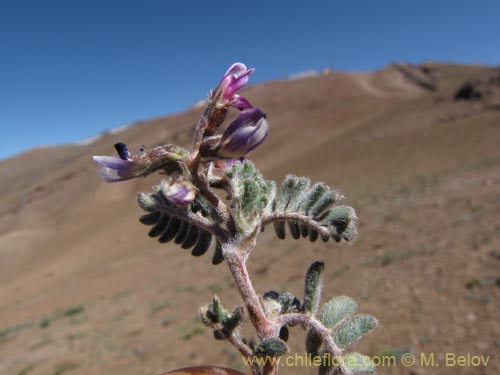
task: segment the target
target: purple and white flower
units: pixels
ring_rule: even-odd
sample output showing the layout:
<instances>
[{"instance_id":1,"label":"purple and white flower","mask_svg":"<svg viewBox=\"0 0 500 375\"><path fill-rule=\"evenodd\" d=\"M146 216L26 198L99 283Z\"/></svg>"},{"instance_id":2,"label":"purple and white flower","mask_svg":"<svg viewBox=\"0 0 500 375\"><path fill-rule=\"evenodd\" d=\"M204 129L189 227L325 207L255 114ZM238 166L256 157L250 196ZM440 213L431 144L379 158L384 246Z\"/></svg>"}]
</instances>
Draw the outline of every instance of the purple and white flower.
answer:
<instances>
[{"instance_id":1,"label":"purple and white flower","mask_svg":"<svg viewBox=\"0 0 500 375\"><path fill-rule=\"evenodd\" d=\"M137 162L131 158L131 154L124 143L118 143L114 145L120 157L106 156L94 156L92 157L95 162L104 167L99 172L101 179L106 182L111 183L123 181L138 177L137 172Z\"/></svg>"},{"instance_id":2,"label":"purple and white flower","mask_svg":"<svg viewBox=\"0 0 500 375\"><path fill-rule=\"evenodd\" d=\"M227 71L220 82L211 95L212 98L220 101L223 103L241 110L252 108L252 106L247 99L235 93L247 84L249 77L255 69L247 69L246 65L241 63L234 63Z\"/></svg>"},{"instance_id":3,"label":"purple and white flower","mask_svg":"<svg viewBox=\"0 0 500 375\"><path fill-rule=\"evenodd\" d=\"M99 172L101 179L106 182L111 183L123 181L131 179L137 177L135 173L135 165L136 163L132 160L124 160L120 158L111 156L92 156L93 160L97 163L103 166Z\"/></svg>"},{"instance_id":4,"label":"purple and white flower","mask_svg":"<svg viewBox=\"0 0 500 375\"><path fill-rule=\"evenodd\" d=\"M217 153L218 156L229 159L235 159L244 157L262 143L268 135L269 131L269 125L266 119L266 114L258 108L244 109L241 113L229 126L223 134L221 138L221 146Z\"/></svg>"},{"instance_id":5,"label":"purple and white flower","mask_svg":"<svg viewBox=\"0 0 500 375\"><path fill-rule=\"evenodd\" d=\"M196 195L194 186L187 180L180 178L170 178L170 179L162 181L161 186L162 195L175 205L179 207L186 207L194 201Z\"/></svg>"},{"instance_id":6,"label":"purple and white flower","mask_svg":"<svg viewBox=\"0 0 500 375\"><path fill-rule=\"evenodd\" d=\"M124 143L116 143L115 148L120 157L104 156L93 156L93 160L102 166L100 173L101 178L108 183L117 182L145 176L159 170L169 171L176 168L177 163L184 160L188 154L186 150L180 147L172 145L166 145L155 147L149 150L141 149L141 153L132 155L129 151Z\"/></svg>"}]
</instances>

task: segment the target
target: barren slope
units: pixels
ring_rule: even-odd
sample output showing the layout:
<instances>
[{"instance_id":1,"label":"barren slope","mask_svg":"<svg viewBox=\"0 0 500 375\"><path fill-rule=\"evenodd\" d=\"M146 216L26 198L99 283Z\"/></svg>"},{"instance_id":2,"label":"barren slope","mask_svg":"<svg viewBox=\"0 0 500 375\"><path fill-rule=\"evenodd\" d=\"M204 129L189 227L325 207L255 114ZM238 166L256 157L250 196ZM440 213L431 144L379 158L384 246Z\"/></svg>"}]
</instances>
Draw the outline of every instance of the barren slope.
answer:
<instances>
[{"instance_id":1,"label":"barren slope","mask_svg":"<svg viewBox=\"0 0 500 375\"><path fill-rule=\"evenodd\" d=\"M271 230L266 230L249 266L257 289L262 292L272 288L301 294L303 274L310 262L321 258L327 263L325 297L346 293L358 301L361 311L374 314L383 324L360 345L359 350L374 355L410 347L416 353L435 353L438 359L447 352L492 355L488 368L438 368L412 367L380 368L379 374L499 374L500 324L497 317L500 306L500 216L500 72L496 68L428 63L420 67L398 64L374 73L337 73L294 81L272 82L248 88L244 95L267 111L272 133L264 145L251 156L267 177L280 180L288 173L303 174L338 187L348 198L346 202L357 209L360 220L360 239L351 246L276 239ZM121 140L134 149L170 142L188 145L191 126L201 111L194 109L186 113L135 124L119 134L107 133L91 145L36 149L0 163L0 203L0 375L100 374L105 375L153 374L189 364L216 364L243 368L236 352L225 343L212 342L212 333L200 323L195 312L217 292L228 305L239 303L224 265L210 266L210 256L197 259L173 245L162 245L147 237L147 229L136 221L141 212L134 200L138 191L149 189L160 177L109 185L100 182L90 156L113 154L112 144ZM482 97L469 100L454 100L455 93L467 81ZM302 332L296 327L291 333L291 348L303 352ZM315 373L312 369L288 368L283 374Z\"/></svg>"}]
</instances>

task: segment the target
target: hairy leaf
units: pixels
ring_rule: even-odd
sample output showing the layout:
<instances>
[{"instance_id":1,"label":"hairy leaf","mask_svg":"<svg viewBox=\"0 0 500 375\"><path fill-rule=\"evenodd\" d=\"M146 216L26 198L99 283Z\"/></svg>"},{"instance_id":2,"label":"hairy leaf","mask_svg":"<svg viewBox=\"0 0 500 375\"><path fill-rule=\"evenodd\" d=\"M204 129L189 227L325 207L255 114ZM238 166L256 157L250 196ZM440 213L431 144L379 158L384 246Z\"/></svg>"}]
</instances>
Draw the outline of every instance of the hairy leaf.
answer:
<instances>
[{"instance_id":1,"label":"hairy leaf","mask_svg":"<svg viewBox=\"0 0 500 375\"><path fill-rule=\"evenodd\" d=\"M203 230L200 230L200 234L197 242L191 253L194 256L200 256L206 253L210 247L212 239L212 235L208 232Z\"/></svg>"},{"instance_id":2,"label":"hairy leaf","mask_svg":"<svg viewBox=\"0 0 500 375\"><path fill-rule=\"evenodd\" d=\"M312 264L309 268L306 274L305 281L304 299L302 307L302 310L313 315L317 312L319 306L321 295L321 291L323 282L324 262L318 261Z\"/></svg>"},{"instance_id":3,"label":"hairy leaf","mask_svg":"<svg viewBox=\"0 0 500 375\"><path fill-rule=\"evenodd\" d=\"M184 241L181 246L184 249L188 249L194 246L198 240L200 234L200 230L197 226L193 225L191 225Z\"/></svg>"},{"instance_id":4,"label":"hairy leaf","mask_svg":"<svg viewBox=\"0 0 500 375\"><path fill-rule=\"evenodd\" d=\"M331 236L338 242L342 239L348 241L354 238L356 234L356 230L355 226L357 218L355 212L351 207L347 206L338 206L323 214L320 220L324 224L328 225Z\"/></svg>"},{"instance_id":5,"label":"hairy leaf","mask_svg":"<svg viewBox=\"0 0 500 375\"><path fill-rule=\"evenodd\" d=\"M224 330L222 329L215 329L213 333L214 333L214 336L215 340L220 340L218 341L226 340L226 336Z\"/></svg>"},{"instance_id":6,"label":"hairy leaf","mask_svg":"<svg viewBox=\"0 0 500 375\"><path fill-rule=\"evenodd\" d=\"M148 234L151 237L158 237L164 231L167 226L169 222L169 215L165 214L161 214L161 215L157 221L151 229Z\"/></svg>"},{"instance_id":7,"label":"hairy leaf","mask_svg":"<svg viewBox=\"0 0 500 375\"><path fill-rule=\"evenodd\" d=\"M338 199L335 192L330 190L326 192L319 198L319 199L311 208L309 213L312 217L316 217L333 204Z\"/></svg>"},{"instance_id":8,"label":"hairy leaf","mask_svg":"<svg viewBox=\"0 0 500 375\"><path fill-rule=\"evenodd\" d=\"M266 181L262 175L249 160L242 163L235 163L231 169L225 173L230 177L230 194L231 206L235 211L235 217L238 231L244 235L249 234L259 226L261 219L264 214L270 214L273 210L276 204L276 185L272 182Z\"/></svg>"},{"instance_id":9,"label":"hairy leaf","mask_svg":"<svg viewBox=\"0 0 500 375\"><path fill-rule=\"evenodd\" d=\"M281 193L278 199L278 209L281 211L285 211L287 208L292 196L294 195L296 185L299 177L292 175L287 175L282 185Z\"/></svg>"},{"instance_id":10,"label":"hairy leaf","mask_svg":"<svg viewBox=\"0 0 500 375\"><path fill-rule=\"evenodd\" d=\"M310 241L314 242L320 237L325 242L332 238L337 242L342 240L351 241L356 235L356 216L352 207L344 206L330 207L344 197L341 194L329 188L326 184L321 182L310 186L310 180L304 177L289 175L284 180L273 212L267 213L263 224L273 222L278 238L285 239L286 235L285 222L287 222L291 236L296 239L309 237Z\"/></svg>"},{"instance_id":11,"label":"hairy leaf","mask_svg":"<svg viewBox=\"0 0 500 375\"><path fill-rule=\"evenodd\" d=\"M138 194L138 202L140 207L144 210L148 212L152 212L157 210L157 202L155 198L155 194L150 194L142 193L142 192Z\"/></svg>"},{"instance_id":12,"label":"hairy leaf","mask_svg":"<svg viewBox=\"0 0 500 375\"><path fill-rule=\"evenodd\" d=\"M325 183L321 182L313 185L311 189L305 195L303 202L303 212L308 215L311 209L325 193L330 190Z\"/></svg>"},{"instance_id":13,"label":"hairy leaf","mask_svg":"<svg viewBox=\"0 0 500 375\"><path fill-rule=\"evenodd\" d=\"M299 239L301 235L300 226L298 222L291 220L287 222L288 223L290 231L291 234L294 239Z\"/></svg>"},{"instance_id":14,"label":"hairy leaf","mask_svg":"<svg viewBox=\"0 0 500 375\"><path fill-rule=\"evenodd\" d=\"M224 322L230 315L227 310L223 305L220 299L216 294L213 298L212 304L211 305L211 309L216 318L217 323L218 322Z\"/></svg>"},{"instance_id":15,"label":"hairy leaf","mask_svg":"<svg viewBox=\"0 0 500 375\"><path fill-rule=\"evenodd\" d=\"M312 228L311 228L309 232L309 238L311 242L315 242L319 236L319 232L316 230Z\"/></svg>"},{"instance_id":16,"label":"hairy leaf","mask_svg":"<svg viewBox=\"0 0 500 375\"><path fill-rule=\"evenodd\" d=\"M162 195L159 185L154 187L155 192L149 194L141 193L138 196L139 205L148 212L139 219L141 223L152 226L148 234L151 237L158 237L159 243L165 243L173 241L185 249L194 248L190 253L194 256L200 256L206 253L210 248L212 241L212 234L206 230L200 228L197 223L202 219L206 222L220 222L222 220L218 212L201 196L197 196L195 200L190 206L183 208L176 207ZM216 248L212 263L217 265L223 260L220 248Z\"/></svg>"},{"instance_id":17,"label":"hairy leaf","mask_svg":"<svg viewBox=\"0 0 500 375\"><path fill-rule=\"evenodd\" d=\"M223 251L221 244L218 242L217 242L214 254L212 259L212 263L213 265L217 265L223 262L224 258Z\"/></svg>"},{"instance_id":18,"label":"hairy leaf","mask_svg":"<svg viewBox=\"0 0 500 375\"><path fill-rule=\"evenodd\" d=\"M280 329L279 333L279 337L282 341L287 342L289 338L289 331L287 326L282 326Z\"/></svg>"},{"instance_id":19,"label":"hairy leaf","mask_svg":"<svg viewBox=\"0 0 500 375\"><path fill-rule=\"evenodd\" d=\"M354 352L347 354L344 358L344 364L347 368L351 370L353 374L360 374L373 373L376 371L376 367L370 357L363 355L359 353Z\"/></svg>"},{"instance_id":20,"label":"hairy leaf","mask_svg":"<svg viewBox=\"0 0 500 375\"><path fill-rule=\"evenodd\" d=\"M335 334L335 341L340 348L345 348L350 345L356 342L363 336L378 326L378 322L376 318L370 315L356 315L344 322L337 330Z\"/></svg>"},{"instance_id":21,"label":"hairy leaf","mask_svg":"<svg viewBox=\"0 0 500 375\"><path fill-rule=\"evenodd\" d=\"M160 237L159 240L160 243L166 243L172 241L177 235L181 226L182 222L182 220L176 217L172 217L168 224L168 225Z\"/></svg>"},{"instance_id":22,"label":"hairy leaf","mask_svg":"<svg viewBox=\"0 0 500 375\"><path fill-rule=\"evenodd\" d=\"M338 296L340 297L335 297L323 305L321 314L320 319L325 326L329 328L335 328L339 323L353 314L357 311L357 303L352 299L346 296Z\"/></svg>"},{"instance_id":23,"label":"hairy leaf","mask_svg":"<svg viewBox=\"0 0 500 375\"><path fill-rule=\"evenodd\" d=\"M155 211L148 214L146 214L140 217L140 222L145 225L152 225L156 223L161 215L161 214L159 211Z\"/></svg>"},{"instance_id":24,"label":"hairy leaf","mask_svg":"<svg viewBox=\"0 0 500 375\"><path fill-rule=\"evenodd\" d=\"M181 225L177 234L174 241L177 244L182 244L186 238L189 230L190 225L189 223L184 221Z\"/></svg>"},{"instance_id":25,"label":"hairy leaf","mask_svg":"<svg viewBox=\"0 0 500 375\"><path fill-rule=\"evenodd\" d=\"M300 210L304 204L304 199L307 194L310 183L309 179L305 177L297 177L293 190L290 195L289 201L287 207L287 209L294 212Z\"/></svg>"},{"instance_id":26,"label":"hairy leaf","mask_svg":"<svg viewBox=\"0 0 500 375\"><path fill-rule=\"evenodd\" d=\"M300 303L299 299L292 294L288 292L287 292L279 294L277 300L279 304L280 302L281 308L281 309L280 313L283 314L297 312L299 312L300 308Z\"/></svg>"},{"instance_id":27,"label":"hairy leaf","mask_svg":"<svg viewBox=\"0 0 500 375\"><path fill-rule=\"evenodd\" d=\"M203 324L208 327L212 327L214 323L216 323L214 320L214 316L210 311L210 304L203 306L199 308L198 312L200 317Z\"/></svg>"},{"instance_id":28,"label":"hairy leaf","mask_svg":"<svg viewBox=\"0 0 500 375\"><path fill-rule=\"evenodd\" d=\"M321 339L316 333L311 330L309 330L306 337L306 342L305 344L307 353L314 357L318 356L320 347L321 347L322 343Z\"/></svg>"},{"instance_id":29,"label":"hairy leaf","mask_svg":"<svg viewBox=\"0 0 500 375\"><path fill-rule=\"evenodd\" d=\"M231 332L237 328L243 321L245 316L245 312L244 308L240 306L235 309L232 314L223 321L223 325L225 329L229 332Z\"/></svg>"},{"instance_id":30,"label":"hairy leaf","mask_svg":"<svg viewBox=\"0 0 500 375\"><path fill-rule=\"evenodd\" d=\"M274 227L277 235L279 239L284 239L286 238L285 221L275 221L274 223Z\"/></svg>"},{"instance_id":31,"label":"hairy leaf","mask_svg":"<svg viewBox=\"0 0 500 375\"><path fill-rule=\"evenodd\" d=\"M269 357L279 357L287 352L287 347L285 343L281 340L276 338L270 338L262 341L254 350L254 356L264 358Z\"/></svg>"}]
</instances>

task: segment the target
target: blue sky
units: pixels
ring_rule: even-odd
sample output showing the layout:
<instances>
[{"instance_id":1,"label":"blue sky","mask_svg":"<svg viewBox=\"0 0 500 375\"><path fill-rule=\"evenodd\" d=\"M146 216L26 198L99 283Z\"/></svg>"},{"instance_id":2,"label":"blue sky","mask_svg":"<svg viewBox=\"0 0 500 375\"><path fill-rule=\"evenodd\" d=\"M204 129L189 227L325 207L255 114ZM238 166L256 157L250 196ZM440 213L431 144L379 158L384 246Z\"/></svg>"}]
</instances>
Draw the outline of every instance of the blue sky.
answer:
<instances>
[{"instance_id":1,"label":"blue sky","mask_svg":"<svg viewBox=\"0 0 500 375\"><path fill-rule=\"evenodd\" d=\"M171 1L165 0L123 1L32 1L12 0L0 2L0 126L2 133L0 160L35 146L61 144L84 139L123 124L181 111L204 97L231 63L239 61L257 69L251 79L252 83L282 78L293 73L327 67L343 70L374 70L395 61L421 62L429 60L500 65L500 1L426 0L415 2L397 0L289 1Z\"/></svg>"}]
</instances>

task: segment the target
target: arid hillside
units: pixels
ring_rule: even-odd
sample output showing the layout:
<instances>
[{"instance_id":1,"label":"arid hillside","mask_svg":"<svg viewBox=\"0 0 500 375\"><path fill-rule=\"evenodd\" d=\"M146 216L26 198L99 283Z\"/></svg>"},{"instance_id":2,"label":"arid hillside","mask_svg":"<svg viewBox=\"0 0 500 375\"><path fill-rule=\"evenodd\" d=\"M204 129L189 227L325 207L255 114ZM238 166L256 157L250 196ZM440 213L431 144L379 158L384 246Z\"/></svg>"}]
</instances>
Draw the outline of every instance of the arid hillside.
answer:
<instances>
[{"instance_id":1,"label":"arid hillside","mask_svg":"<svg viewBox=\"0 0 500 375\"><path fill-rule=\"evenodd\" d=\"M319 76L250 86L243 94L267 112L271 136L250 157L268 178L280 182L287 173L309 176L313 180L326 182L346 195L346 203L356 208L360 220L358 240L351 245L277 239L272 230L265 230L250 262L250 272L258 292L274 289L301 295L304 272L314 260L325 260L326 270L324 297L346 294L358 301L361 312L376 315L382 325L362 341L357 350L371 355L413 353L435 354L437 368L418 362L412 366L379 367L378 374L416 374L491 375L500 374L500 68L427 63L419 66L398 63L373 73L327 72ZM151 375L187 365L216 364L241 369L245 368L238 354L229 344L213 340L212 331L204 327L197 316L198 307L210 301L215 292L232 308L240 303L225 265L211 266L211 256L196 258L173 244L163 245L147 236L148 229L137 221L142 213L135 196L160 181L161 175L109 185L101 181L91 155L114 155L113 143L123 141L133 150L166 143L189 145L192 125L203 109L196 107L184 113L137 123L127 128L105 133L91 143L33 150L0 162L0 375ZM488 366L445 366L446 353L490 356ZM291 330L290 349L304 352L304 334L298 327ZM315 368L283 368L281 374L315 374Z\"/></svg>"}]
</instances>

